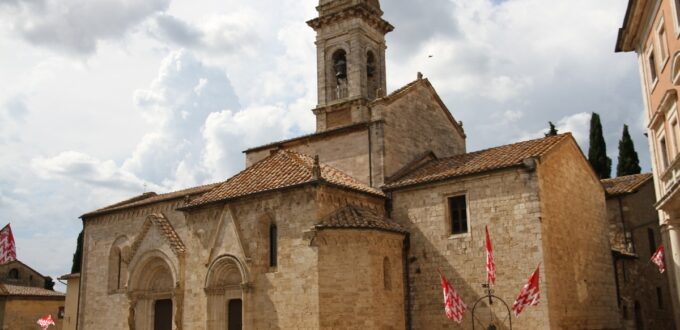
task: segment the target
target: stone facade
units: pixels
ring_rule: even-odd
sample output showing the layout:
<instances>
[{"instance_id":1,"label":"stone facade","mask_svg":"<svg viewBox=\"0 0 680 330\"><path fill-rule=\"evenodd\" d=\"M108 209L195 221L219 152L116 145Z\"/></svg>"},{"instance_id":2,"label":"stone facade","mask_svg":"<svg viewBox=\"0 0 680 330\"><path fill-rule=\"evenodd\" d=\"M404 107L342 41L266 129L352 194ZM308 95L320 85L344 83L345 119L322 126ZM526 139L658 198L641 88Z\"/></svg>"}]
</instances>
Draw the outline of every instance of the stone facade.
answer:
<instances>
[{"instance_id":1,"label":"stone facade","mask_svg":"<svg viewBox=\"0 0 680 330\"><path fill-rule=\"evenodd\" d=\"M493 291L510 305L537 265L541 265L542 302L514 320L516 329L613 329L620 328L603 190L570 134L467 153L463 125L455 120L428 80L422 77L387 96L371 87L384 88L384 35L393 28L383 19L378 0L320 0L319 18L308 22L318 33L319 101L316 133L246 150L246 169L224 182L161 195L147 193L84 215L84 254L81 276L78 329L97 329L104 323L111 329L201 329L441 329L453 327L444 314L438 275L440 269L451 281L470 308L460 328L471 329L474 303L477 319L494 316L500 329L509 316L502 304L486 305L482 283L485 278L484 229L488 225L495 246L498 281ZM449 197L464 195L464 230L453 234L453 214ZM328 93L346 85L348 94L330 100Z\"/></svg>"},{"instance_id":2,"label":"stone facade","mask_svg":"<svg viewBox=\"0 0 680 330\"><path fill-rule=\"evenodd\" d=\"M35 329L37 320L46 315L51 314L56 324L56 330L62 330L64 301L65 299L62 293L44 287L53 285L51 278L43 276L35 270L20 261L16 260L0 266L0 330L24 330Z\"/></svg>"},{"instance_id":3,"label":"stone facade","mask_svg":"<svg viewBox=\"0 0 680 330\"><path fill-rule=\"evenodd\" d=\"M618 305L626 329L637 329L641 325L646 329L675 329L667 273L660 274L657 267L649 261L656 248L661 241L661 236L658 225L658 214L653 205L655 200L653 180L650 175L642 175L642 180L632 191L608 193L607 202L607 214L609 219L610 235L610 242L613 249L617 288ZM618 181L623 178L615 178L604 182Z\"/></svg>"},{"instance_id":4,"label":"stone facade","mask_svg":"<svg viewBox=\"0 0 680 330\"><path fill-rule=\"evenodd\" d=\"M60 309L64 304L64 297L42 298L24 298L18 297L6 299L0 298L0 329L5 330L34 330L38 327L36 322L40 318L48 314L52 314L55 324L49 329L58 330L62 330L62 326L63 320L57 317Z\"/></svg>"}]
</instances>

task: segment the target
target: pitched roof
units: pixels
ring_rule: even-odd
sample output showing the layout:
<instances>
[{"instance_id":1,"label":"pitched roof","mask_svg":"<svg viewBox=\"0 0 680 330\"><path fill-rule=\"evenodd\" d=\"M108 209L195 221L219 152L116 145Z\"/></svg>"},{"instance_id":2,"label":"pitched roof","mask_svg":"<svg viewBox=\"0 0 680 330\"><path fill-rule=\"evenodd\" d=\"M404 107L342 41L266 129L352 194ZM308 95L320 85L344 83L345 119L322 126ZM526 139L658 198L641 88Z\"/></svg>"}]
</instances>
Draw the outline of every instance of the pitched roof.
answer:
<instances>
[{"instance_id":1,"label":"pitched roof","mask_svg":"<svg viewBox=\"0 0 680 330\"><path fill-rule=\"evenodd\" d=\"M384 196L382 191L364 184L341 171L325 164L318 164L320 172L320 177L315 177L315 158L289 150L279 150L224 182L215 188L192 201L187 207L189 208L210 203L241 197L258 193L277 190L314 182L323 182L348 189L380 196Z\"/></svg>"},{"instance_id":2,"label":"pitched roof","mask_svg":"<svg viewBox=\"0 0 680 330\"><path fill-rule=\"evenodd\" d=\"M64 293L37 287L20 286L7 284L0 284L0 296L22 296L45 297L65 297Z\"/></svg>"},{"instance_id":3,"label":"pitched roof","mask_svg":"<svg viewBox=\"0 0 680 330\"><path fill-rule=\"evenodd\" d=\"M82 215L81 218L84 218L129 208L151 204L199 194L209 191L219 185L220 183L211 184L185 189L160 195L153 192L149 192L142 194L121 202L116 203L94 211Z\"/></svg>"},{"instance_id":4,"label":"pitched roof","mask_svg":"<svg viewBox=\"0 0 680 330\"><path fill-rule=\"evenodd\" d=\"M572 137L569 133L532 140L525 141L445 158L432 160L412 171L388 183L383 188L388 190L447 179L456 177L523 165L526 158L539 157L546 153L555 145Z\"/></svg>"},{"instance_id":5,"label":"pitched roof","mask_svg":"<svg viewBox=\"0 0 680 330\"><path fill-rule=\"evenodd\" d=\"M316 224L314 228L321 229L369 229L402 233L408 232L398 224L387 218L380 216L371 210L353 205L349 205L339 209Z\"/></svg>"},{"instance_id":6,"label":"pitched roof","mask_svg":"<svg viewBox=\"0 0 680 330\"><path fill-rule=\"evenodd\" d=\"M322 139L328 137L367 129L372 124L376 121L370 121L366 122L355 123L334 128L323 131L300 136L294 138L272 142L267 144L247 149L243 153L248 153L276 147L280 147L290 143L314 141L315 140Z\"/></svg>"},{"instance_id":7,"label":"pitched roof","mask_svg":"<svg viewBox=\"0 0 680 330\"><path fill-rule=\"evenodd\" d=\"M13 264L18 264L19 266L29 270L42 277L46 277L39 272L21 261L17 259L3 264L3 266L7 266Z\"/></svg>"},{"instance_id":8,"label":"pitched roof","mask_svg":"<svg viewBox=\"0 0 680 330\"><path fill-rule=\"evenodd\" d=\"M615 178L601 180L602 184L606 191L609 196L615 196L629 194L636 192L642 185L652 179L652 173L644 173L633 175L623 176Z\"/></svg>"}]
</instances>

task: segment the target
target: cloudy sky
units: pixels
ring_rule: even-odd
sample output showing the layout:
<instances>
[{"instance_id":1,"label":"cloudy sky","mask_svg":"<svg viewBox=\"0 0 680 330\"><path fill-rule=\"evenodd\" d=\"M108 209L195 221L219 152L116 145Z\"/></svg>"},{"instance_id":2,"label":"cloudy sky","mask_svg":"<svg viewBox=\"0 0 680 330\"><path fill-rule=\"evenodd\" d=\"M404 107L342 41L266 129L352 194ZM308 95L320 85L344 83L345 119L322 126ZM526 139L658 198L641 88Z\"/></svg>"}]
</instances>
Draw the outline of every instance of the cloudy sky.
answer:
<instances>
[{"instance_id":1,"label":"cloudy sky","mask_svg":"<svg viewBox=\"0 0 680 330\"><path fill-rule=\"evenodd\" d=\"M242 149L314 131L314 119L310 109L316 105L314 32L304 23L315 16L316 0L13 0L0 0L0 226L10 221L16 237L19 258L45 274L55 277L69 272L81 214L144 191L165 192L194 185L222 180L244 168ZM589 116L594 110L602 116L610 156L616 163L617 143L624 123L629 124L645 171L650 168L635 55L613 53L617 29L621 24L627 0L381 0L385 16L397 29L388 36L388 89L393 90L415 79L419 70L429 77L455 117L465 123L469 151L543 135L552 120L561 132L572 131L586 153Z\"/></svg>"}]
</instances>

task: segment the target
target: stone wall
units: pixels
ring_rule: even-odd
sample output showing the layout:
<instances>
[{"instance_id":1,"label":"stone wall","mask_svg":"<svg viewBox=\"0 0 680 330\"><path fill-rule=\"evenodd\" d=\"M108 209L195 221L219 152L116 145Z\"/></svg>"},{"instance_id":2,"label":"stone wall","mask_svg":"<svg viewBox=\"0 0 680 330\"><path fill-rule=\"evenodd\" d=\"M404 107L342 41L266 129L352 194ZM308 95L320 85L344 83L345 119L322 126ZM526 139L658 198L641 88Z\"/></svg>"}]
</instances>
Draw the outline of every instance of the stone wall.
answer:
<instances>
[{"instance_id":1,"label":"stone wall","mask_svg":"<svg viewBox=\"0 0 680 330\"><path fill-rule=\"evenodd\" d=\"M43 276L20 262L9 262L0 266L0 283L5 283L15 285L28 286L35 287L44 288L46 280ZM18 272L18 279L9 279L9 273L12 269L16 269Z\"/></svg>"},{"instance_id":2,"label":"stone wall","mask_svg":"<svg viewBox=\"0 0 680 330\"><path fill-rule=\"evenodd\" d=\"M319 286L322 281L318 275L319 247L310 244L314 234L313 227L322 217L347 204L356 204L382 211L383 199L331 187L311 186L268 193L205 207L185 214L175 210L181 202L171 201L85 220L85 255L82 280L80 324L82 329L96 329L98 324L108 324L110 329L128 329L130 291L134 289L133 295L138 301L135 316L140 321L149 310L142 299L155 299L161 297L151 290L147 293L138 285L111 291L106 286L109 275L109 255L112 245L123 236L127 237L126 242L136 242L148 217L155 213L162 213L169 221L186 248L186 253L176 256L162 230L153 224L139 243L124 243L123 252L130 261L128 283L138 283L136 275L144 265L145 255L152 254L161 255L177 285L171 293L174 307L182 311L181 317L174 315L183 329L212 329L206 326L209 319L215 317L206 292L209 275L225 257L233 260L239 269L241 278L234 291L227 290L227 297L243 299L244 327L252 329L321 329L320 320ZM403 292L394 287L390 295L378 295L372 300L381 303L386 312L375 315L371 322L393 330L395 324L403 324ZM386 252L383 245L377 244L366 251L358 250L354 251L371 260L371 270L375 271L378 254L393 259L394 286L400 286L401 247ZM269 229L271 224L276 224L278 233L277 266L269 267ZM340 312L352 307L353 302L348 301L327 309L329 313ZM375 237L386 237L385 241L395 241L389 235L378 233ZM374 285L376 275L374 271L367 280ZM332 268L332 260L324 265L327 271ZM138 321L138 330L147 327ZM391 299L401 295L402 299Z\"/></svg>"},{"instance_id":3,"label":"stone wall","mask_svg":"<svg viewBox=\"0 0 680 330\"><path fill-rule=\"evenodd\" d=\"M320 161L325 164L332 166L344 172L363 183L370 184L369 171L369 143L368 128L362 130L350 132L345 134L336 135L326 138L310 140L303 140L285 148L311 156L319 155ZM246 161L247 167L267 157L275 147L270 148L247 153Z\"/></svg>"},{"instance_id":4,"label":"stone wall","mask_svg":"<svg viewBox=\"0 0 680 330\"><path fill-rule=\"evenodd\" d=\"M643 323L646 329L675 329L675 323L673 318L671 300L667 273L660 274L655 266L648 261L655 250L651 250L648 235L648 230L653 231L655 238L653 246L661 245L661 237L658 226L658 212L654 209L655 195L653 181L651 179L632 194L607 198L607 213L610 225L610 241L613 247L624 247L628 245L632 246L631 255L636 253L637 257L621 258L616 262L615 269L617 273L620 298L619 307L625 329L636 329L635 303L639 304ZM626 242L624 232L632 232L632 242ZM658 301L657 288L661 289L661 307Z\"/></svg>"},{"instance_id":5,"label":"stone wall","mask_svg":"<svg viewBox=\"0 0 680 330\"><path fill-rule=\"evenodd\" d=\"M510 169L493 173L474 176L393 192L393 219L407 228L410 232L409 269L412 323L414 329L449 329L454 327L444 314L442 293L437 270L440 269L459 293L468 307L461 329L472 329L472 306L485 292L481 286L486 280L486 257L484 245L484 228L488 225L493 244L497 269L497 284L494 292L511 306L520 290L543 257L541 242L541 219L538 195L538 182L534 173L528 173L522 169ZM468 203L469 233L452 236L447 207L447 197L465 193ZM545 296L539 306L528 308L519 319L513 319L515 329L546 329L548 322L548 300ZM482 319L488 315L488 309L476 315ZM503 319L508 315L498 311L495 316Z\"/></svg>"},{"instance_id":6,"label":"stone wall","mask_svg":"<svg viewBox=\"0 0 680 330\"><path fill-rule=\"evenodd\" d=\"M64 306L64 297L52 298L25 298L17 297L8 299L0 298L0 308L3 304L5 309L0 309L0 314L4 311L4 315L0 315L0 325L0 329L5 330L33 330L38 328L37 321L40 318L48 314L51 314L56 325L49 328L55 330L62 330L62 320L57 317L59 308Z\"/></svg>"},{"instance_id":7,"label":"stone wall","mask_svg":"<svg viewBox=\"0 0 680 330\"><path fill-rule=\"evenodd\" d=\"M446 114L448 110L441 105L437 99L436 94L428 87L429 83L421 81L407 91L401 96L395 96L393 100L382 101L377 103L374 111L385 120L384 136L385 150L385 157L384 171L386 178L392 175L417 157L428 151L434 151L438 157L445 157L465 153L465 137L457 129Z\"/></svg>"},{"instance_id":8,"label":"stone wall","mask_svg":"<svg viewBox=\"0 0 680 330\"><path fill-rule=\"evenodd\" d=\"M318 233L314 240L314 245L318 247L319 255L319 289L320 329L376 329L387 330L404 329L405 323L403 280L403 261L402 250L404 235L366 230L323 230Z\"/></svg>"},{"instance_id":9,"label":"stone wall","mask_svg":"<svg viewBox=\"0 0 680 330\"><path fill-rule=\"evenodd\" d=\"M621 326L617 308L613 266L610 248L604 189L592 170L573 139L557 145L546 155L541 158L538 168L541 206L542 241L545 258L543 265L545 284L542 299L547 298L549 302L550 327L554 329L616 329Z\"/></svg>"}]
</instances>

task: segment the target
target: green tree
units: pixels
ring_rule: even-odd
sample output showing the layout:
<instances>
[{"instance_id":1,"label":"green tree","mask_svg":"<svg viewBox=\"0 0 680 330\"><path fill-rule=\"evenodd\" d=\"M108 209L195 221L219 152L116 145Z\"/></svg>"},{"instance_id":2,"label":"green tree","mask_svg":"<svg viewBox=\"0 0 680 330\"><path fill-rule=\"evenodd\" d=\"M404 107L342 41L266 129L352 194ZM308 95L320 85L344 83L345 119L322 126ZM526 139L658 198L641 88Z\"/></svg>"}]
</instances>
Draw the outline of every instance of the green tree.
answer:
<instances>
[{"instance_id":1,"label":"green tree","mask_svg":"<svg viewBox=\"0 0 680 330\"><path fill-rule=\"evenodd\" d=\"M546 137L558 135L558 131L555 126L550 120L549 122L549 132L545 134Z\"/></svg>"},{"instance_id":2,"label":"green tree","mask_svg":"<svg viewBox=\"0 0 680 330\"><path fill-rule=\"evenodd\" d=\"M80 273L81 269L82 256L83 244L83 231L81 231L77 239L77 245L76 250L73 256L73 261L72 266L71 273Z\"/></svg>"},{"instance_id":3,"label":"green tree","mask_svg":"<svg viewBox=\"0 0 680 330\"><path fill-rule=\"evenodd\" d=\"M639 164L639 160L637 152L635 150L633 141L630 136L628 126L624 124L622 137L619 143L619 152L617 168L617 176L623 176L627 175L638 174L641 172L641 168Z\"/></svg>"},{"instance_id":4,"label":"green tree","mask_svg":"<svg viewBox=\"0 0 680 330\"><path fill-rule=\"evenodd\" d=\"M611 160L606 153L606 144L603 136L603 132L600 117L597 113L592 113L590 125L589 146L588 159L591 165L600 179L606 179L611 177Z\"/></svg>"}]
</instances>

